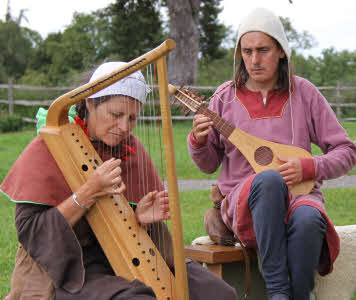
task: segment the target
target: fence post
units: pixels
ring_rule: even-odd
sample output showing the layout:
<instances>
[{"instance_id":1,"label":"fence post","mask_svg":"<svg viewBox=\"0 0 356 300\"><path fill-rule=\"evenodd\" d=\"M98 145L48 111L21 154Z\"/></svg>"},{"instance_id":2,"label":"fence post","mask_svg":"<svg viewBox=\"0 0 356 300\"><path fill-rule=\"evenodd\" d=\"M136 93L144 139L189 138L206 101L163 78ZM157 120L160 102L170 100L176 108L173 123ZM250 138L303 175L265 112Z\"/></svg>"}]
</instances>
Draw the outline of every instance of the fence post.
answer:
<instances>
[{"instance_id":1,"label":"fence post","mask_svg":"<svg viewBox=\"0 0 356 300\"><path fill-rule=\"evenodd\" d=\"M338 120L341 121L341 91L340 81L338 79L337 84L337 88L336 92L337 102L336 115Z\"/></svg>"},{"instance_id":2,"label":"fence post","mask_svg":"<svg viewBox=\"0 0 356 300\"><path fill-rule=\"evenodd\" d=\"M12 84L13 82L11 78L9 78L8 81L8 103L9 107L8 111L9 115L12 115L14 112L14 107L13 90L13 86Z\"/></svg>"}]
</instances>

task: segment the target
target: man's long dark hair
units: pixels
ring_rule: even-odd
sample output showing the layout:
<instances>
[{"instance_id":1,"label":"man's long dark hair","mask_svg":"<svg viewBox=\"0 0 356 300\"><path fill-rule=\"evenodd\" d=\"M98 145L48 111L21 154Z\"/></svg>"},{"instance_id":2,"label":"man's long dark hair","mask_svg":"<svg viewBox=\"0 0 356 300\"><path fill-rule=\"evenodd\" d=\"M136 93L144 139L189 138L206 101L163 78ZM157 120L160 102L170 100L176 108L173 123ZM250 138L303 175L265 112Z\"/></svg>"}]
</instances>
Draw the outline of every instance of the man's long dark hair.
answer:
<instances>
[{"instance_id":1,"label":"man's long dark hair","mask_svg":"<svg viewBox=\"0 0 356 300\"><path fill-rule=\"evenodd\" d=\"M276 85L276 91L282 91L289 90L289 84L292 83L293 73L293 67L290 61L288 65L287 55L279 60L278 71L277 69L278 75ZM241 88L244 84L245 85L249 77L249 75L244 62L241 56L237 64L235 73L234 82L237 88ZM279 43L274 39L272 38L276 43L279 49L283 50Z\"/></svg>"}]
</instances>

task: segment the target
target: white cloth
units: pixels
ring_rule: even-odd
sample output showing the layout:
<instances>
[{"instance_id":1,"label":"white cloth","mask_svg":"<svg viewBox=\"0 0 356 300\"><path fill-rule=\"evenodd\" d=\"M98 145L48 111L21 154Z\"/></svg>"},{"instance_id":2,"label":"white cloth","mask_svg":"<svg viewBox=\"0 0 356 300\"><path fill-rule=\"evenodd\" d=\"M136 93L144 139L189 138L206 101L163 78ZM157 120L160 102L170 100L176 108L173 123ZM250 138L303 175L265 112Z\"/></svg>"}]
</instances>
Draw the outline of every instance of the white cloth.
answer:
<instances>
[{"instance_id":1,"label":"white cloth","mask_svg":"<svg viewBox=\"0 0 356 300\"><path fill-rule=\"evenodd\" d=\"M259 31L264 33L274 38L280 44L289 61L291 55L291 51L289 47L287 38L282 24L279 18L272 12L264 8L257 8L244 18L239 27L238 32L235 49L235 63L241 58L240 39L245 33L255 31Z\"/></svg>"},{"instance_id":2,"label":"white cloth","mask_svg":"<svg viewBox=\"0 0 356 300\"><path fill-rule=\"evenodd\" d=\"M112 95L119 95L128 96L141 102L141 103L145 103L147 95L150 91L146 84L145 79L140 70L135 72L120 80L92 95L88 98L95 98ZM102 64L95 70L90 79L89 82L92 82L100 78L116 71L123 67L128 63L125 62L106 62Z\"/></svg>"}]
</instances>

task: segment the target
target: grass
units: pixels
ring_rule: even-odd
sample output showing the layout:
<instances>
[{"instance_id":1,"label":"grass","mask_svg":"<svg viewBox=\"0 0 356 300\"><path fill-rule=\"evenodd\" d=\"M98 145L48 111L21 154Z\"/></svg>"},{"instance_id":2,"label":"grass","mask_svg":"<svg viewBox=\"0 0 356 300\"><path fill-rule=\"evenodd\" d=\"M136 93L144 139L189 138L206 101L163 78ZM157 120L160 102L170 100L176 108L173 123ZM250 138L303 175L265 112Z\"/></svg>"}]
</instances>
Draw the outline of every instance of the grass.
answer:
<instances>
[{"instance_id":1,"label":"grass","mask_svg":"<svg viewBox=\"0 0 356 300\"><path fill-rule=\"evenodd\" d=\"M7 294L9 290L11 274L14 264L15 253L17 246L16 232L14 226L14 204L9 201L2 195L0 195L0 226L1 230L0 239L0 300ZM190 244L193 239L201 235L205 235L205 231L203 221L203 215L212 205L209 199L209 191L182 191L180 195L181 202L184 239L185 244ZM356 188L350 188L346 189L325 189L324 192L326 199L326 206L328 213L335 225L340 225L356 224ZM195 167L190 158L186 146L186 137L191 129L191 122L176 122L174 125L174 137L176 160L177 173L179 179L207 179L216 178L218 174L208 175L204 175ZM32 139L35 135L35 130L27 130L27 131L9 134L0 134L0 182L4 179L7 173L19 155L25 147ZM342 124L352 140L356 140L356 123L348 122ZM159 145L159 140L154 144L146 145L154 159L157 162L161 160L160 156L155 157L156 150ZM315 147L312 154L317 155L321 154L320 150ZM141 132L138 127L137 134L143 136L145 132ZM356 174L355 168L350 174ZM356 292L352 299L356 300Z\"/></svg>"},{"instance_id":2,"label":"grass","mask_svg":"<svg viewBox=\"0 0 356 300\"><path fill-rule=\"evenodd\" d=\"M176 167L178 179L193 179L197 180L214 179L218 176L219 170L214 174L205 174L199 171L192 161L187 150L186 142L187 136L191 129L192 125L190 121L180 121L174 123L173 131L174 135L174 140L176 163ZM29 130L24 132L0 134L0 159L1 163L0 168L0 182L4 179L8 171L19 155L25 147L32 139L35 135L35 130ZM162 133L157 128L152 127L147 131L144 132L140 126L136 127L135 132L145 145L159 171L161 169L160 165L162 160L161 155L162 141L158 139L154 142L149 142L147 137L148 135L155 136ZM344 122L343 125L348 134L353 141L356 140L356 122ZM313 155L321 155L322 153L320 149L313 145L312 149ZM356 174L356 168L355 168L348 173L353 175Z\"/></svg>"}]
</instances>

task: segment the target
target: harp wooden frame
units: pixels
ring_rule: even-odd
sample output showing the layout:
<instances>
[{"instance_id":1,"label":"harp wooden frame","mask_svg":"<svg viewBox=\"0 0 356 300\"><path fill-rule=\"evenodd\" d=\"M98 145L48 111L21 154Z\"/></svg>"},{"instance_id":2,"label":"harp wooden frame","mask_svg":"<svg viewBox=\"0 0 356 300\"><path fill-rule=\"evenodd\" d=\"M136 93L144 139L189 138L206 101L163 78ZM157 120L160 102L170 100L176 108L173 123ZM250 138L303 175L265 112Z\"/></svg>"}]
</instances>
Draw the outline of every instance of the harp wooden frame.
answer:
<instances>
[{"instance_id":1,"label":"harp wooden frame","mask_svg":"<svg viewBox=\"0 0 356 300\"><path fill-rule=\"evenodd\" d=\"M147 285L152 287L158 299L162 300L175 299L189 300L188 289L180 208L176 171L173 139L167 76L166 55L175 48L174 40L167 40L156 48L132 61L108 75L79 87L63 95L54 101L49 109L46 124L41 130L40 134L51 152L71 189L74 193L86 181L88 177L102 161L83 131L78 125L68 122L68 111L71 106L115 82L144 67L154 62L157 62L157 70L162 120L162 127L169 198L174 258L175 276L173 275L162 257L145 230L137 223L135 214L123 195L101 197L86 215L88 221L107 257L116 275L121 276L129 280L139 279ZM159 278L157 278L157 270L159 270Z\"/></svg>"}]
</instances>

